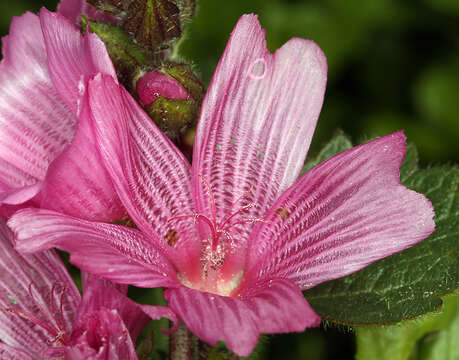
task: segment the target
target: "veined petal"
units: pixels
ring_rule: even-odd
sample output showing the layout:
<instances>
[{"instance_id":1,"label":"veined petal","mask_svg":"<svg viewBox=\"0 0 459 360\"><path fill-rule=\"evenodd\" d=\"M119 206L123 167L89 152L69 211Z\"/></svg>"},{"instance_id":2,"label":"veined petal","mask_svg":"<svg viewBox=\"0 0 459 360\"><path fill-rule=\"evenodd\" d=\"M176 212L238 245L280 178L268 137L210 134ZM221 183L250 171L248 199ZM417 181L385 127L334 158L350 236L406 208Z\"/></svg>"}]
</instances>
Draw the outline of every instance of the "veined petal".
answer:
<instances>
[{"instance_id":1,"label":"veined petal","mask_svg":"<svg viewBox=\"0 0 459 360\"><path fill-rule=\"evenodd\" d=\"M103 308L116 310L129 332L131 338L134 342L141 331L148 323L151 319L144 312L141 306L131 300L124 294L119 291L114 284L106 280L101 279L93 275L88 275L86 279L81 303L79 307L76 322L78 327L85 328L85 322L84 320L85 314L90 314L98 311Z\"/></svg>"},{"instance_id":2,"label":"veined petal","mask_svg":"<svg viewBox=\"0 0 459 360\"><path fill-rule=\"evenodd\" d=\"M21 350L3 343L0 343L0 358L3 360L34 360L31 356Z\"/></svg>"},{"instance_id":3,"label":"veined petal","mask_svg":"<svg viewBox=\"0 0 459 360\"><path fill-rule=\"evenodd\" d=\"M257 342L259 334L256 323L252 317L252 312L244 302L236 298L221 296L196 290L182 286L176 289L168 289L164 292L164 296L167 301L169 306L187 326L189 330L201 339L213 346L217 346L217 341L224 341L228 347L240 356L246 356L250 354Z\"/></svg>"},{"instance_id":4,"label":"veined petal","mask_svg":"<svg viewBox=\"0 0 459 360\"><path fill-rule=\"evenodd\" d=\"M71 24L66 18L59 14L50 12L44 8L40 11L40 19L48 57L49 71L55 87L60 95L64 100L72 111L74 115L79 116L80 105L79 102L87 81L91 77L98 73L102 73L110 75L116 80L116 72L114 68L104 44L96 34L88 33L83 37L78 28Z\"/></svg>"},{"instance_id":5,"label":"veined petal","mask_svg":"<svg viewBox=\"0 0 459 360\"><path fill-rule=\"evenodd\" d=\"M237 23L214 75L203 103L196 136L193 159L193 191L198 212L213 216L207 187L201 177L210 185L215 201L216 219L220 221L243 204L251 203L256 206L243 212L245 218L259 218L296 179L302 167L313 133L322 103L325 89L327 67L325 57L317 45L311 41L297 38L291 40L273 54L266 49L265 32L254 15L244 15ZM239 232L233 242L246 241L253 225L247 222L238 226Z\"/></svg>"},{"instance_id":6,"label":"veined petal","mask_svg":"<svg viewBox=\"0 0 459 360\"><path fill-rule=\"evenodd\" d=\"M117 194L97 148L95 141L95 135L91 123L87 96L85 92L76 133L70 145L50 165L37 202L40 207L54 210L84 219L97 221L112 222L126 217L126 211Z\"/></svg>"},{"instance_id":7,"label":"veined petal","mask_svg":"<svg viewBox=\"0 0 459 360\"><path fill-rule=\"evenodd\" d=\"M320 317L313 310L307 302L298 286L288 280L281 279L261 281L243 291L240 295L252 312L260 333L273 333L302 332L306 328L315 327L320 324Z\"/></svg>"},{"instance_id":8,"label":"veined petal","mask_svg":"<svg viewBox=\"0 0 459 360\"><path fill-rule=\"evenodd\" d=\"M3 38L3 52L4 58L0 65L0 191L8 191L11 196L16 189L20 193L23 187L33 186L44 179L48 166L61 152L72 139L74 132L75 120L65 104L60 98L53 85L48 72L47 57L39 20L37 16L27 12L23 16L13 19L10 30L10 35ZM28 192L14 195L17 203L19 194L24 202L34 196L34 192Z\"/></svg>"},{"instance_id":9,"label":"veined petal","mask_svg":"<svg viewBox=\"0 0 459 360\"><path fill-rule=\"evenodd\" d=\"M95 144L95 138L89 118L89 110L85 88L88 78L100 72L104 72L116 78L115 71L104 45L100 39L94 34L88 34L83 37L77 28L61 15L42 9L40 13L40 18L47 50L50 73L56 88L61 96L79 119L75 136L70 144L58 158L50 165L39 201L39 206L82 218L100 221L112 221L120 219L125 215L125 211L116 193L108 173L103 164Z\"/></svg>"},{"instance_id":10,"label":"veined petal","mask_svg":"<svg viewBox=\"0 0 459 360\"><path fill-rule=\"evenodd\" d=\"M39 209L24 209L13 215L7 223L16 234L16 250L25 253L31 253L48 249L54 246L70 253L70 261L85 271L115 282L143 287L177 286L175 272L169 262L150 240L143 235L140 231L122 226L86 221L51 211Z\"/></svg>"},{"instance_id":11,"label":"veined petal","mask_svg":"<svg viewBox=\"0 0 459 360\"><path fill-rule=\"evenodd\" d=\"M311 170L281 196L265 216L265 223L254 228L252 235L248 273L258 278L269 278L276 276L291 279L304 290L323 282L350 274L382 258L403 250L423 240L434 231L433 210L431 203L422 195L406 188L399 182L399 168L405 153L405 137L401 131L353 148L329 159Z\"/></svg>"},{"instance_id":12,"label":"veined petal","mask_svg":"<svg viewBox=\"0 0 459 360\"><path fill-rule=\"evenodd\" d=\"M69 274L57 255L52 251L47 251L34 255L21 255L14 250L12 242L13 237L3 220L0 219L0 340L6 344L21 350L34 359L41 358L42 352L47 349L54 340L57 334L47 331L20 314L31 314L37 317L49 328L58 329L65 332L70 332L72 327L76 309L80 301L79 293Z\"/></svg>"},{"instance_id":13,"label":"veined petal","mask_svg":"<svg viewBox=\"0 0 459 360\"><path fill-rule=\"evenodd\" d=\"M154 239L158 239L158 245L174 263L178 268L182 268L183 263L188 263L187 272L193 267L199 267L200 248L193 221L183 221L167 222L172 216L193 214L190 179L190 165L176 147L161 132L130 95L109 76L98 76L89 83L89 97L99 149L107 169L110 174L119 196L131 217L140 229Z\"/></svg>"},{"instance_id":14,"label":"veined petal","mask_svg":"<svg viewBox=\"0 0 459 360\"><path fill-rule=\"evenodd\" d=\"M297 331L304 331L305 327L317 326L321 319L313 312L297 286L286 280L272 280L262 283L258 283L254 287L246 289L239 297L228 297L199 291L185 287L166 290L164 294L169 306L184 322L190 330L202 340L207 342L211 345L216 346L218 341L224 341L228 347L240 356L248 356L252 351L261 333L279 333Z\"/></svg>"},{"instance_id":15,"label":"veined petal","mask_svg":"<svg viewBox=\"0 0 459 360\"><path fill-rule=\"evenodd\" d=\"M129 334L129 332L119 313L116 309L102 308L97 311L88 314L82 319L83 327L76 330L74 334L75 336L71 346L67 348L66 359L73 360L79 360L83 359L94 360L115 360L119 359L134 360L138 360L133 342Z\"/></svg>"}]
</instances>

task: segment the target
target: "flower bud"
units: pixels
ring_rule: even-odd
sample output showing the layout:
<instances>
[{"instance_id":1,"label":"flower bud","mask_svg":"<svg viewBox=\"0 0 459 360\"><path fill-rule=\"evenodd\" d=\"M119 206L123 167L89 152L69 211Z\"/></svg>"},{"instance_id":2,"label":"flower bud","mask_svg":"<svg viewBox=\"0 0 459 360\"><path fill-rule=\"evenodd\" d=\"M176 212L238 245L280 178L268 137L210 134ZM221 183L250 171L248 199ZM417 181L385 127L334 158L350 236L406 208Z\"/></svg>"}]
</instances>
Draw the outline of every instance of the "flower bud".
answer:
<instances>
[{"instance_id":1,"label":"flower bud","mask_svg":"<svg viewBox=\"0 0 459 360\"><path fill-rule=\"evenodd\" d=\"M146 74L138 80L136 87L137 89L137 93L142 104L146 106L151 104L160 96L170 99L189 99L190 97L188 93L182 85L176 80L159 71L153 71Z\"/></svg>"},{"instance_id":2,"label":"flower bud","mask_svg":"<svg viewBox=\"0 0 459 360\"><path fill-rule=\"evenodd\" d=\"M185 64L167 64L145 74L139 72L135 86L138 98L146 111L164 133L171 139L176 140L189 128L195 124L198 114L204 90L202 85L191 70L191 67Z\"/></svg>"}]
</instances>

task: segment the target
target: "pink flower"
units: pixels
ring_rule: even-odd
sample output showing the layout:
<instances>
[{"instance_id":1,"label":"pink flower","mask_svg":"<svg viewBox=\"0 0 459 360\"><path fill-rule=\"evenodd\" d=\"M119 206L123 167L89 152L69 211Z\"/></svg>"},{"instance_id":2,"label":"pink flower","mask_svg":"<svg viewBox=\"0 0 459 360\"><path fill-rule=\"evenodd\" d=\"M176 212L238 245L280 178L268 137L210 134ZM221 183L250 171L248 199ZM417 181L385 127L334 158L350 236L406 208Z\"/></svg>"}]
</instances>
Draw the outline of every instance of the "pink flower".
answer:
<instances>
[{"instance_id":1,"label":"pink flower","mask_svg":"<svg viewBox=\"0 0 459 360\"><path fill-rule=\"evenodd\" d=\"M92 33L82 37L78 29L62 16L43 9L39 16L29 13L13 19L9 36L3 38L3 59L0 65L0 211L5 216L19 207L30 205L52 209L83 218L109 222L124 216L124 211L96 149L95 140L89 121L88 114L81 110L83 103L87 101L85 86L90 76L99 73L111 75L116 79L116 73L102 41ZM61 54L55 53L58 48Z\"/></svg>"},{"instance_id":2,"label":"pink flower","mask_svg":"<svg viewBox=\"0 0 459 360\"><path fill-rule=\"evenodd\" d=\"M23 252L35 252L55 246L70 253L72 262L86 271L116 282L144 287L167 287L164 295L170 307L198 337L214 346L221 339L240 356L248 355L256 344L259 334L299 331L319 324L320 318L309 306L301 292L322 282L348 275L375 261L411 246L425 238L434 230L432 206L426 198L399 184L399 168L405 153L405 137L400 131L346 151L319 165L297 180L311 140L324 96L327 66L323 53L312 41L293 38L272 55L266 49L263 31L255 16L249 15L239 19L216 70L203 104L195 142L192 167L178 150L157 128L128 93L108 76L99 75L89 82L89 105L100 152L122 201L139 230L115 225L90 222L44 210L28 209L19 212L8 222L17 235L17 249Z\"/></svg>"},{"instance_id":3,"label":"pink flower","mask_svg":"<svg viewBox=\"0 0 459 360\"><path fill-rule=\"evenodd\" d=\"M75 360L86 359L98 360L107 359L137 359L133 342L139 333L149 320L139 306L127 298L108 282L90 275L84 282L84 293L82 299L68 272L54 251L47 251L34 255L21 256L12 247L12 234L0 218L0 358L32 360L62 357ZM121 291L128 287L119 287Z\"/></svg>"}]
</instances>

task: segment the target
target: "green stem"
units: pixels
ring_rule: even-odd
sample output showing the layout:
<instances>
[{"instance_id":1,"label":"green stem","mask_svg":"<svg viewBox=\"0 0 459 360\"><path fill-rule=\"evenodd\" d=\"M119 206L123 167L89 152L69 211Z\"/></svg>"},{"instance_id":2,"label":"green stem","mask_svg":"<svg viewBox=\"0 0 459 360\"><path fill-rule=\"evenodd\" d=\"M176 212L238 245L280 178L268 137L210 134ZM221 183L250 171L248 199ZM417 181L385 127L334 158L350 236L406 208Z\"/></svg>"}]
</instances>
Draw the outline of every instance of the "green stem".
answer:
<instances>
[{"instance_id":1,"label":"green stem","mask_svg":"<svg viewBox=\"0 0 459 360\"><path fill-rule=\"evenodd\" d=\"M169 340L169 360L193 360L193 352L194 346L193 335L181 321L176 331L170 335Z\"/></svg>"},{"instance_id":2,"label":"green stem","mask_svg":"<svg viewBox=\"0 0 459 360\"><path fill-rule=\"evenodd\" d=\"M169 336L169 360L212 360L210 359L219 360L239 360L241 358L230 351L226 349L215 348L197 339L187 328L181 321L176 331Z\"/></svg>"}]
</instances>

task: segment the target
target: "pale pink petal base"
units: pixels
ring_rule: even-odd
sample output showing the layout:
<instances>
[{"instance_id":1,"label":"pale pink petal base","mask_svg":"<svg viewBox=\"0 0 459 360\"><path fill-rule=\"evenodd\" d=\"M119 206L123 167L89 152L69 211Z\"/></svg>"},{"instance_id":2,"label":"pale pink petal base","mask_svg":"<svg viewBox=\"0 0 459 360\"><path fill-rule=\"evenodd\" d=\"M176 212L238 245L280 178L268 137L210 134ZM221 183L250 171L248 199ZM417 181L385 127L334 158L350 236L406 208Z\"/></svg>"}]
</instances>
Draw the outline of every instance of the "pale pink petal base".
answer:
<instances>
[{"instance_id":1,"label":"pale pink petal base","mask_svg":"<svg viewBox=\"0 0 459 360\"><path fill-rule=\"evenodd\" d=\"M410 247L424 239L434 231L433 210L431 203L425 197L400 185L399 168L405 153L405 137L401 131L356 147L335 156L311 170L281 196L265 217L265 223L254 228L252 246L250 250L249 273L257 278L269 278L278 276L290 279L304 290L323 282L348 275L380 259Z\"/></svg>"},{"instance_id":2,"label":"pale pink petal base","mask_svg":"<svg viewBox=\"0 0 459 360\"><path fill-rule=\"evenodd\" d=\"M164 296L168 302L168 306L172 309L194 334L211 345L216 346L218 341L224 341L228 347L241 356L248 356L254 348L261 333L279 333L296 331L301 333L305 328L316 326L320 323L320 319L313 311L296 285L286 280L273 280L262 284L259 284L237 297L228 297L199 291L184 287L165 290Z\"/></svg>"}]
</instances>

